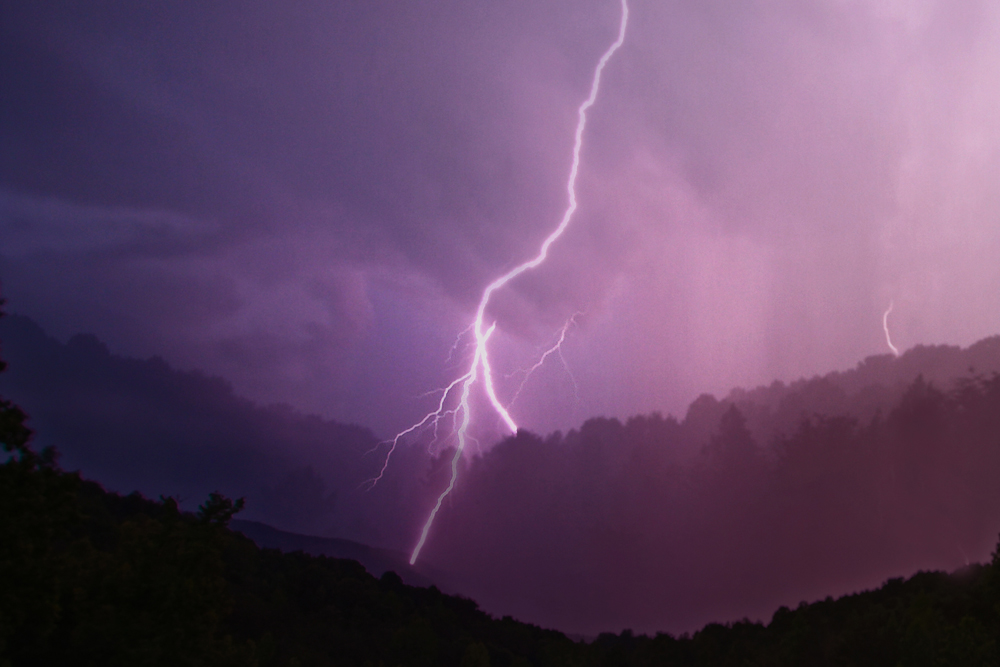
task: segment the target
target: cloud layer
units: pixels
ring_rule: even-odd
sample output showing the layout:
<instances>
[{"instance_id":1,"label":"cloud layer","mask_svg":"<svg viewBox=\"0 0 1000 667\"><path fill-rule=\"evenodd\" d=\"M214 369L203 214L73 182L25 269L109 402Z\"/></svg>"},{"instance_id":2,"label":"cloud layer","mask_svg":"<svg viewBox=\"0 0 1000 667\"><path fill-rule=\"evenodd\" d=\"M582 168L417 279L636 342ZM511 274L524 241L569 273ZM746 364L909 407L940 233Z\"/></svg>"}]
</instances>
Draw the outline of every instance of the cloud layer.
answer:
<instances>
[{"instance_id":1,"label":"cloud layer","mask_svg":"<svg viewBox=\"0 0 1000 667\"><path fill-rule=\"evenodd\" d=\"M201 7L37 3L4 5L0 61L6 85L0 168L0 278L12 309L32 316L61 337L91 330L123 354L161 354L178 365L224 374L243 392L370 425L384 435L420 416L432 398L420 394L449 381L448 353L488 279L530 256L563 212L575 108L585 96L593 64L615 35L618 4L595 2L397 5L389 2ZM530 365L570 315L582 311L566 342L565 360L532 378L518 399L519 421L536 430L570 426L593 414L622 415L653 409L680 412L698 393L832 370L884 349L880 314L894 300L893 338L903 348L922 342L966 344L1000 329L992 297L1000 280L1000 71L1000 13L991 2L909 3L818 0L806 3L634 2L626 44L610 63L584 139L579 214L543 269L518 281L496 301L496 353L510 371ZM501 389L510 397L519 382L515 373Z\"/></svg>"}]
</instances>

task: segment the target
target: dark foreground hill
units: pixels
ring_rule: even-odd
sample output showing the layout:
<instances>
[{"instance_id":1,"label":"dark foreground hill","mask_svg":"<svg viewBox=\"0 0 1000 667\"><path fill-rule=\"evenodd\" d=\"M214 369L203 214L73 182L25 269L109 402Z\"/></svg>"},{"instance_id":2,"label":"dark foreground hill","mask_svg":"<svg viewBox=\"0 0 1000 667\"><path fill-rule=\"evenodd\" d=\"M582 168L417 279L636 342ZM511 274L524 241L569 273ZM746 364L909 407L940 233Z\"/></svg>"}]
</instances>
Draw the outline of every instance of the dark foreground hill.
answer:
<instances>
[{"instance_id":1,"label":"dark foreground hill","mask_svg":"<svg viewBox=\"0 0 1000 667\"><path fill-rule=\"evenodd\" d=\"M395 571L406 584L425 587L446 581L446 575L432 572L432 579L409 565L409 555L399 551L375 548L359 543L343 539L304 535L283 531L259 522L242 520L233 520L230 524L231 528L249 538L261 548L277 549L286 552L300 551L309 555L354 560L362 564L367 571L377 577L389 571ZM427 568L423 567L421 572L428 572Z\"/></svg>"},{"instance_id":2,"label":"dark foreground hill","mask_svg":"<svg viewBox=\"0 0 1000 667\"><path fill-rule=\"evenodd\" d=\"M492 619L471 600L445 595L436 589L407 586L391 571L376 579L355 561L262 549L226 526L242 504L213 493L195 514L180 512L174 500L149 501L136 494L120 496L58 468L50 449L39 455L29 448L23 413L7 401L0 403L0 438L5 456L0 473L0 665L425 665L429 666L620 665L965 665L997 665L1000 634L1000 555L984 566L971 566L956 574L920 573L907 581L893 579L875 591L776 611L770 623L711 624L691 636L603 634L590 644L573 642L561 633L507 619Z\"/></svg>"},{"instance_id":3,"label":"dark foreground hill","mask_svg":"<svg viewBox=\"0 0 1000 667\"><path fill-rule=\"evenodd\" d=\"M0 318L0 335L4 357L12 362L11 370L0 377L0 394L13 398L29 414L40 446L58 446L65 469L77 470L113 490L128 492L137 489L147 496L174 495L183 508L193 509L208 493L217 490L231 497L247 497L247 518L298 533L331 536L398 548L409 544L411 530L423 517L424 481L411 471L426 469L429 457L422 447L400 452L399 464L389 469L380 487L368 493L363 482L377 473L381 462L372 452L379 440L367 429L299 413L286 406L260 406L236 394L226 381L196 372L179 372L158 357L142 360L117 356L92 335L77 335L64 344L46 335L34 322L22 316Z\"/></svg>"},{"instance_id":4,"label":"dark foreground hill","mask_svg":"<svg viewBox=\"0 0 1000 667\"><path fill-rule=\"evenodd\" d=\"M572 642L563 634L512 620L492 618L467 599L407 585L391 570L376 579L356 561L263 549L227 526L243 504L214 493L193 513L182 512L173 498L150 501L135 493L124 497L58 468L53 450L33 451L24 413L10 401L0 401L0 665L662 665L997 665L1000 636L1000 546L987 565L970 566L952 575L932 571L889 581L877 590L776 611L769 623L710 624L690 636L603 634L589 644ZM816 485L844 449L849 454L859 442L879 452L880 437L899 435L923 454L933 453L934 438L982 437L987 452L996 451L999 379L966 381L947 396L918 381L889 416L890 431L881 433L876 419L862 441L848 420L806 420L797 435L778 444L792 466L822 464L816 478L790 477L807 491ZM592 447L627 433L638 442L682 428L676 421L639 419L624 425L604 419L566 436L592 473L600 469ZM737 408L729 407L707 452L725 465L705 469L731 485L741 479L730 464L753 461L752 439ZM561 436L543 441L521 433L498 450L503 455L550 453ZM809 497L792 495L799 504Z\"/></svg>"}]
</instances>

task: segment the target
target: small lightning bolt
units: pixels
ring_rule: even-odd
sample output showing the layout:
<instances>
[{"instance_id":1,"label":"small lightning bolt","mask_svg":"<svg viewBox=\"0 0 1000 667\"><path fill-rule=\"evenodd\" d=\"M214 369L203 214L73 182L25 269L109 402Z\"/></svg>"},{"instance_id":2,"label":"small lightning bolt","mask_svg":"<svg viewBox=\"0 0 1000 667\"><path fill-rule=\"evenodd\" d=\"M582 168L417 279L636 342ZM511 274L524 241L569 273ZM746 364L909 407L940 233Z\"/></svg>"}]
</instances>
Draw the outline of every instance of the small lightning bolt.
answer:
<instances>
[{"instance_id":1,"label":"small lightning bolt","mask_svg":"<svg viewBox=\"0 0 1000 667\"><path fill-rule=\"evenodd\" d=\"M455 380L441 391L441 396L437 409L427 414L418 422L396 434L392 440L382 441L366 454L374 452L378 447L384 444L390 444L385 460L378 474L364 483L370 490L375 487L384 475L392 455L401 439L407 435L421 429L428 424L432 424L435 430L435 438L438 425L441 419L455 412L445 408L447 400L453 389L464 381L468 380L468 374Z\"/></svg>"},{"instance_id":2,"label":"small lightning bolt","mask_svg":"<svg viewBox=\"0 0 1000 667\"><path fill-rule=\"evenodd\" d=\"M584 313L577 312L565 322L559 333L558 338L554 344L544 352L533 366L527 369L522 369L516 373L524 373L520 384L514 393L508 405L508 409L515 403L531 375L543 365L548 357L554 354L558 354L565 370L573 383L578 402L579 400L579 390L577 382L563 354L562 345L564 343L569 327L576 324L576 318Z\"/></svg>"},{"instance_id":3,"label":"small lightning bolt","mask_svg":"<svg viewBox=\"0 0 1000 667\"><path fill-rule=\"evenodd\" d=\"M586 123L586 112L596 101L602 71L611 57L623 43L628 19L628 0L621 0L622 11L619 32L616 40L601 57L595 69L589 96L578 108L578 121L575 134L570 173L567 183L568 205L559 224L543 241L536 256L505 273L489 284L483 292L471 327L475 343L474 354L466 372L444 389L437 410L428 414L422 420L395 436L386 459L386 464L401 437L431 423L435 425L448 413L455 414L457 443L451 462L451 477L448 486L439 496L423 527L420 538L411 555L410 565L415 563L426 541L430 529L445 499L453 490L457 480L459 463L470 437L468 430L471 420L470 397L472 389L481 376L487 398L500 419L513 434L519 429L508 410L499 400L494 387L487 343L496 326L495 322L486 327L485 320L486 310L494 293L523 273L537 267L546 260L550 246L564 234L577 207L575 186L579 168L582 139ZM456 387L461 387L457 408L449 412L445 407L447 398ZM384 466L378 477L372 479L372 487L386 470ZM545 356L559 349L558 344ZM565 326L560 342L565 335Z\"/></svg>"},{"instance_id":4,"label":"small lightning bolt","mask_svg":"<svg viewBox=\"0 0 1000 667\"><path fill-rule=\"evenodd\" d=\"M460 347L466 347L462 344L462 340L473 328L474 324L469 324L463 331L459 333L447 357L446 363L450 364L458 352Z\"/></svg>"},{"instance_id":5,"label":"small lightning bolt","mask_svg":"<svg viewBox=\"0 0 1000 667\"><path fill-rule=\"evenodd\" d=\"M896 357L900 357L900 352L894 345L891 340L888 325L888 317L893 309L893 302L891 302L888 308L883 315L883 328L885 333L886 341L888 346Z\"/></svg>"}]
</instances>

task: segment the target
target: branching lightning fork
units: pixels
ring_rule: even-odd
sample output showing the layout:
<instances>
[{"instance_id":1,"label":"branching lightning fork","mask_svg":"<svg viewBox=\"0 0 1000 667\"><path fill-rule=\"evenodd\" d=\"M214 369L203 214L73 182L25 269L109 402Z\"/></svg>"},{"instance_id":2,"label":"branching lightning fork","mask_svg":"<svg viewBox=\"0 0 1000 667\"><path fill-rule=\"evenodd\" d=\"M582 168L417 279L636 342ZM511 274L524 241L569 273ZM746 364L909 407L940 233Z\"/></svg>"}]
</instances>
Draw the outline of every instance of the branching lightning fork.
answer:
<instances>
[{"instance_id":1,"label":"branching lightning fork","mask_svg":"<svg viewBox=\"0 0 1000 667\"><path fill-rule=\"evenodd\" d=\"M579 168L582 139L586 123L586 112L596 101L602 72L608 61L623 43L629 14L627 0L621 0L621 21L617 38L599 60L595 69L589 96L579 107L572 157L572 163L567 183L568 205L557 227L544 239L536 256L512 269L489 284L483 292L471 328L474 334L475 350L467 371L443 390L437 410L428 414L420 421L395 436L380 474L369 482L373 487L384 473L392 453L402 437L430 424L435 425L448 414L455 414L457 445L451 461L451 478L448 486L439 496L423 527L419 540L411 555L410 565L415 563L424 545L431 527L445 499L455 487L460 460L471 437L467 431L471 422L470 395L473 387L481 377L487 398L500 419L513 434L519 427L495 393L487 343L496 326L495 322L487 326L485 322L486 311L493 294L523 273L539 266L546 260L551 245L562 236L568 226L577 207L575 186ZM457 387L461 387L458 406L450 411L445 408L448 397ZM560 341L565 335L565 326Z\"/></svg>"},{"instance_id":2,"label":"branching lightning fork","mask_svg":"<svg viewBox=\"0 0 1000 667\"><path fill-rule=\"evenodd\" d=\"M574 384L575 392L579 401L579 392L576 380L563 354L562 346L565 341L568 329L572 325L576 324L576 318L584 313L577 312L565 322L559 333L557 340L553 345L543 352L534 365L526 369L520 369L513 374L522 373L523 377L517 389L514 393L508 405L508 409L514 404L532 375L543 366L548 357L554 354L558 354L565 370Z\"/></svg>"}]
</instances>

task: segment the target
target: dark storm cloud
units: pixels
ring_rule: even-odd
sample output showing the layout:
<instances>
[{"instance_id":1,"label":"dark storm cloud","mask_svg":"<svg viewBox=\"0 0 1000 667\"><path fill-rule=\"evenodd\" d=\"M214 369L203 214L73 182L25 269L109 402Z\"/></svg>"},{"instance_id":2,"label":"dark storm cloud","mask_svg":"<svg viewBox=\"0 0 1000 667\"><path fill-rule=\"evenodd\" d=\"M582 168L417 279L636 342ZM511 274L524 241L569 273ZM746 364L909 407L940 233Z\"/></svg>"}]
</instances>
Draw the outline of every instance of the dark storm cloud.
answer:
<instances>
[{"instance_id":1,"label":"dark storm cloud","mask_svg":"<svg viewBox=\"0 0 1000 667\"><path fill-rule=\"evenodd\" d=\"M91 329L123 353L163 353L181 365L226 374L242 390L267 400L285 400L391 431L421 412L413 397L451 380L438 368L486 281L529 256L563 211L573 125L597 58L612 40L620 9L616 3L335 3L178 5L109 3L7 3L0 49L5 85L0 174L4 240L0 269L10 303L61 336ZM990 3L806 2L802 3L634 3L625 45L609 64L584 137L577 217L544 268L515 282L490 307L498 323L497 352L523 365L574 312L585 312L565 354L581 384L576 406L545 404L538 385L521 407L538 429L567 425L580 415L662 408L679 411L699 392L840 368L883 347L879 315L893 299L895 334L904 347L921 341L967 343L1000 328L987 297L1000 279L1000 202L994 185L1000 158L1000 93L996 84L1000 19ZM400 396L378 410L363 407L385 391ZM438 324L408 333L429 312Z\"/></svg>"},{"instance_id":2,"label":"dark storm cloud","mask_svg":"<svg viewBox=\"0 0 1000 667\"><path fill-rule=\"evenodd\" d=\"M518 230L530 228L529 243L541 238L537 220L558 214L575 85L584 83L592 56L610 26L561 19L569 6L542 11L523 7L401 6L386 4L215 5L212 9L118 3L83 6L40 3L5 7L3 63L8 83L3 131L4 234L19 232L2 251L7 293L61 336L82 329L98 331L116 347L135 353L165 352L186 366L203 365L233 376L244 390L272 383L261 375L297 373L288 364L322 367L329 377L343 368L343 350L367 330L372 284L387 280L396 294L422 283L422 300L443 293L468 305L493 267L519 260L525 244ZM185 220L183 229L150 220L156 216ZM541 77L524 77L524 71L548 62ZM560 135L560 152L550 151L549 136Z\"/></svg>"},{"instance_id":3,"label":"dark storm cloud","mask_svg":"<svg viewBox=\"0 0 1000 667\"><path fill-rule=\"evenodd\" d=\"M548 186L563 178L526 160L520 115L539 111L510 97L518 93L511 31L527 32L518 40L537 51L529 33L559 25L559 21L530 11L525 23L508 8L480 9L436 3L433 7L385 4L216 5L212 10L108 2L95 7L34 5L10 12L7 62L13 76L5 134L13 151L2 176L11 188L96 204L170 208L199 218L219 220L233 236L252 228L287 229L318 220L331 234L370 232L380 244L388 243L426 270L450 279L448 256L464 271L484 257L503 260L512 252L510 225L524 219L541 198L555 204L562 195ZM463 257L463 246L472 246L477 257Z\"/></svg>"}]
</instances>

